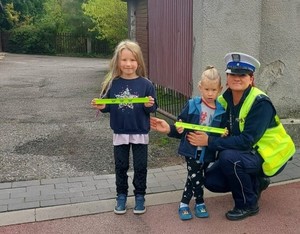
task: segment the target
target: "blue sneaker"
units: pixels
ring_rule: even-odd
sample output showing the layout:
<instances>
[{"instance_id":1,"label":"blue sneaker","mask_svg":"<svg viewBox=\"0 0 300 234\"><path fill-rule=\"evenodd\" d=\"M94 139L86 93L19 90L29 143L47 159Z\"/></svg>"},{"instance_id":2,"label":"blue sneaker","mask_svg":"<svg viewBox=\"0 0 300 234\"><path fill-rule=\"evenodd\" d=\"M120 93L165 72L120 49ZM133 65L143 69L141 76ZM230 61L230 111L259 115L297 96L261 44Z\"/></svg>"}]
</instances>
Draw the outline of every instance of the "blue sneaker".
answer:
<instances>
[{"instance_id":1,"label":"blue sneaker","mask_svg":"<svg viewBox=\"0 0 300 234\"><path fill-rule=\"evenodd\" d=\"M145 201L145 199L143 195L136 195L135 198L135 206L133 212L135 214L142 214L146 212Z\"/></svg>"},{"instance_id":2,"label":"blue sneaker","mask_svg":"<svg viewBox=\"0 0 300 234\"><path fill-rule=\"evenodd\" d=\"M191 211L189 207L179 207L178 212L180 219L184 221L187 220L189 220L193 218Z\"/></svg>"},{"instance_id":3,"label":"blue sneaker","mask_svg":"<svg viewBox=\"0 0 300 234\"><path fill-rule=\"evenodd\" d=\"M116 199L116 205L114 209L114 213L117 214L125 214L126 212L126 206L127 196L124 194L119 194Z\"/></svg>"},{"instance_id":4,"label":"blue sneaker","mask_svg":"<svg viewBox=\"0 0 300 234\"><path fill-rule=\"evenodd\" d=\"M206 208L205 204L195 204L195 208L194 206L195 212L195 216L199 218L205 218L209 217L209 215Z\"/></svg>"}]
</instances>

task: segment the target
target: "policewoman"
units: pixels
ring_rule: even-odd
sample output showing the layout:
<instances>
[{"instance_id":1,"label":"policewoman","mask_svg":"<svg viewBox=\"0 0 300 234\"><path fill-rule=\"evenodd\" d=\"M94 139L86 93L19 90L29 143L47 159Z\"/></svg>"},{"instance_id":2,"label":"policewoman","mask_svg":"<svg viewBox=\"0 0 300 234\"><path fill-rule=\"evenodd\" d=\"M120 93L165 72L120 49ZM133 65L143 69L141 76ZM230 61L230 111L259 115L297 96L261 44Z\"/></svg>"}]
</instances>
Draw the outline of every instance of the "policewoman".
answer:
<instances>
[{"instance_id":1,"label":"policewoman","mask_svg":"<svg viewBox=\"0 0 300 234\"><path fill-rule=\"evenodd\" d=\"M254 73L260 66L259 61L253 57L244 53L234 52L225 55L227 82L227 89L218 99L226 110L225 121L229 134L227 137L221 137L209 136L203 132L192 132L188 135L188 139L192 145L199 146L206 146L211 149L219 151L217 160L207 171L205 177L205 186L209 191L222 193L231 191L234 202L234 208L226 213L227 220L240 220L253 215L256 215L259 211L258 201L262 190L266 189L270 182L269 177L273 176L282 171L288 160L290 160L295 152L295 147L293 141L283 128L275 109L271 101L266 94L254 86Z\"/></svg>"}]
</instances>

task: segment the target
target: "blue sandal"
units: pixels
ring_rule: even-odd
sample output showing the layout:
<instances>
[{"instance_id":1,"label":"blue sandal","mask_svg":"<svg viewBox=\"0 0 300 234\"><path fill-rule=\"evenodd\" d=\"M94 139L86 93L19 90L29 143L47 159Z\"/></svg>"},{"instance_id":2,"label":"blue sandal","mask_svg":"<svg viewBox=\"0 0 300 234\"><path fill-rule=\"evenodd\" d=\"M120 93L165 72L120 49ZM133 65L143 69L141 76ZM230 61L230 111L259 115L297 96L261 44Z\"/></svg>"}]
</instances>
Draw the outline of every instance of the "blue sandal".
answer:
<instances>
[{"instance_id":1,"label":"blue sandal","mask_svg":"<svg viewBox=\"0 0 300 234\"><path fill-rule=\"evenodd\" d=\"M206 207L205 204L196 204L194 210L195 208L195 216L199 218L205 218L209 217L209 215Z\"/></svg>"},{"instance_id":2,"label":"blue sandal","mask_svg":"<svg viewBox=\"0 0 300 234\"><path fill-rule=\"evenodd\" d=\"M189 207L181 207L178 209L178 213L181 220L189 220L193 218L191 211Z\"/></svg>"}]
</instances>

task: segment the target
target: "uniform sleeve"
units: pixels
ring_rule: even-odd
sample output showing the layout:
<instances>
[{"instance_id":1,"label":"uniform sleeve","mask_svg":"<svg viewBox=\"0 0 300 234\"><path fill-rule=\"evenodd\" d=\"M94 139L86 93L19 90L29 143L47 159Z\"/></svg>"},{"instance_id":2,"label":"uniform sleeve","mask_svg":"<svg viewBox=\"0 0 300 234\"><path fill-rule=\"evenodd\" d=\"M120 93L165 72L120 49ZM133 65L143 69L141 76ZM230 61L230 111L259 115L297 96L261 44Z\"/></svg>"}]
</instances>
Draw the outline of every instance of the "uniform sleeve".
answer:
<instances>
[{"instance_id":1,"label":"uniform sleeve","mask_svg":"<svg viewBox=\"0 0 300 234\"><path fill-rule=\"evenodd\" d=\"M229 149L242 150L251 150L257 142L263 135L269 126L272 126L276 112L272 103L268 100L263 100L254 104L250 110L245 120L244 130L238 135L232 136L231 135L223 138L210 136L208 142L208 146L210 149L221 150Z\"/></svg>"}]
</instances>

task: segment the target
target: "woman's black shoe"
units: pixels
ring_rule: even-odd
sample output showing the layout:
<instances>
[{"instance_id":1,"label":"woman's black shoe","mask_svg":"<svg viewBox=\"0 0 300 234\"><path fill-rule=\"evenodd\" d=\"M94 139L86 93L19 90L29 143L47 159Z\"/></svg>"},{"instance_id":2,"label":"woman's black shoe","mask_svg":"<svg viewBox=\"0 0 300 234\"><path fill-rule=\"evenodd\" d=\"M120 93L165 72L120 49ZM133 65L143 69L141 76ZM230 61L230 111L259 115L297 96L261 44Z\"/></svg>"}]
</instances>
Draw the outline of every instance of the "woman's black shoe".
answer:
<instances>
[{"instance_id":1,"label":"woman's black shoe","mask_svg":"<svg viewBox=\"0 0 300 234\"><path fill-rule=\"evenodd\" d=\"M246 218L246 217L255 215L259 212L259 208L260 207L256 206L252 208L245 208L241 209L235 208L234 209L227 212L226 215L227 219L235 221L236 220L240 220Z\"/></svg>"}]
</instances>

